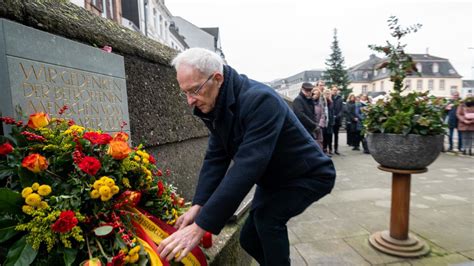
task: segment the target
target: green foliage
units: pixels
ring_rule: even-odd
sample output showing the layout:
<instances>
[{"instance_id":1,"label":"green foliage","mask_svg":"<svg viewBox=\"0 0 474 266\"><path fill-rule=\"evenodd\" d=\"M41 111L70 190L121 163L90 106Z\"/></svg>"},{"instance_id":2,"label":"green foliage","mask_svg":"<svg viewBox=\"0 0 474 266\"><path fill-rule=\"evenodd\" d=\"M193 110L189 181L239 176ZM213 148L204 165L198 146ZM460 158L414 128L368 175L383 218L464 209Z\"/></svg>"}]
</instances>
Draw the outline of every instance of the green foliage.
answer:
<instances>
[{"instance_id":1,"label":"green foliage","mask_svg":"<svg viewBox=\"0 0 474 266\"><path fill-rule=\"evenodd\" d=\"M323 75L322 79L325 80L327 86L330 88L335 84L341 91L343 98L346 98L353 90L348 88L349 81L347 72L344 66L344 58L338 42L337 35L337 29L334 29L334 34L333 41L331 47L332 52L329 57L326 61L327 68Z\"/></svg>"},{"instance_id":2,"label":"green foliage","mask_svg":"<svg viewBox=\"0 0 474 266\"><path fill-rule=\"evenodd\" d=\"M30 244L28 244L26 240L26 236L24 236L18 240L10 249L6 257L6 260L4 264L6 266L12 266L29 265L35 260L37 253L37 251L32 248Z\"/></svg>"},{"instance_id":3,"label":"green foliage","mask_svg":"<svg viewBox=\"0 0 474 266\"><path fill-rule=\"evenodd\" d=\"M371 49L385 54L388 58L377 69L386 68L390 71L390 79L394 84L394 89L388 99L381 99L375 103L369 105L362 111L367 115L364 121L365 131L372 133L387 133L402 134L435 135L444 134L443 114L446 101L443 99L438 99L432 96L428 96L428 92L412 92L405 95L400 94L407 88L403 88L403 82L407 75L419 74L412 58L404 52L405 45L401 44L400 39L404 36L412 32L416 32L422 25L418 24L404 28L398 25L398 19L392 15L388 21L392 36L397 39L397 43L393 44L387 41L385 46L369 45Z\"/></svg>"}]
</instances>

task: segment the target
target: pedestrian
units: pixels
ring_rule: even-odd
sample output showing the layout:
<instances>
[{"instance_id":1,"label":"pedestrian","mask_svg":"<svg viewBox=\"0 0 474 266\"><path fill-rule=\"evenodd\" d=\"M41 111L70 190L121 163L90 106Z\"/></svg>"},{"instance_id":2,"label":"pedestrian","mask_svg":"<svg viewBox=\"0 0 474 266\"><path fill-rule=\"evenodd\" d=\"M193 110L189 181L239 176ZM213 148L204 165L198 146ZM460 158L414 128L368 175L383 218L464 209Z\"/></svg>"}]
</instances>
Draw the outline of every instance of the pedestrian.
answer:
<instances>
[{"instance_id":1,"label":"pedestrian","mask_svg":"<svg viewBox=\"0 0 474 266\"><path fill-rule=\"evenodd\" d=\"M461 131L458 130L458 126L457 109L460 103L460 101L459 92L456 91L452 93L452 97L449 101L445 108L445 109L447 113L446 117L449 131L448 137L449 141L448 153L453 151L454 144L453 146L454 138L454 133L455 129L457 131L458 139L458 151L462 153L462 135Z\"/></svg>"},{"instance_id":2,"label":"pedestrian","mask_svg":"<svg viewBox=\"0 0 474 266\"><path fill-rule=\"evenodd\" d=\"M341 94L340 96L340 91L336 85L333 85L332 90L331 88L332 96L333 107L334 121L333 131L334 137L334 152L336 155L340 155L338 148L339 140L338 136L339 134L339 130L342 125L342 118L344 114L343 111L343 100Z\"/></svg>"},{"instance_id":3,"label":"pedestrian","mask_svg":"<svg viewBox=\"0 0 474 266\"><path fill-rule=\"evenodd\" d=\"M346 106L346 121L347 141L348 145L353 147L354 150L356 143L357 120L355 112L356 104L356 98L355 94L351 93L349 95L347 99Z\"/></svg>"},{"instance_id":4,"label":"pedestrian","mask_svg":"<svg viewBox=\"0 0 474 266\"><path fill-rule=\"evenodd\" d=\"M176 225L178 230L160 243L158 250L161 257L170 260L178 254L178 261L188 254L190 250L196 246L206 231L218 234L232 215L251 188L256 184L256 190L249 215L242 228L240 239L241 246L261 265L290 265L288 234L286 224L289 219L303 212L308 206L330 192L333 188L336 174L333 163L322 151L283 99L271 88L264 84L248 78L224 63L220 56L210 51L200 48L192 48L180 53L172 62L176 69L179 86L196 116L202 119L210 132L208 145L192 205L188 211L178 218Z\"/></svg>"},{"instance_id":5,"label":"pedestrian","mask_svg":"<svg viewBox=\"0 0 474 266\"><path fill-rule=\"evenodd\" d=\"M323 134L323 150L328 156L332 156L333 155L332 150L332 139L334 120L333 108L333 104L331 94L331 90L327 89L325 89L322 94L323 101L320 102L323 106L324 116L326 120L325 123L324 127L322 128Z\"/></svg>"},{"instance_id":6,"label":"pedestrian","mask_svg":"<svg viewBox=\"0 0 474 266\"><path fill-rule=\"evenodd\" d=\"M457 110L458 126L458 130L462 132L463 150L464 155L468 154L472 157L472 144L474 136L474 97L470 94L468 94L463 102Z\"/></svg>"},{"instance_id":7,"label":"pedestrian","mask_svg":"<svg viewBox=\"0 0 474 266\"><path fill-rule=\"evenodd\" d=\"M317 126L314 133L316 140L320 146L321 150L323 147L323 136L322 127L324 127L326 123L326 119L323 108L323 104L321 102L325 100L321 97L321 93L319 89L315 87L312 91L313 95L312 97L314 102L315 122L316 120Z\"/></svg>"},{"instance_id":8,"label":"pedestrian","mask_svg":"<svg viewBox=\"0 0 474 266\"><path fill-rule=\"evenodd\" d=\"M293 110L295 114L311 136L315 138L314 134L317 124L313 117L315 117L314 110L314 105L312 97L312 89L315 87L311 83L307 82L303 82L301 87L299 95L294 99L293 104Z\"/></svg>"}]
</instances>

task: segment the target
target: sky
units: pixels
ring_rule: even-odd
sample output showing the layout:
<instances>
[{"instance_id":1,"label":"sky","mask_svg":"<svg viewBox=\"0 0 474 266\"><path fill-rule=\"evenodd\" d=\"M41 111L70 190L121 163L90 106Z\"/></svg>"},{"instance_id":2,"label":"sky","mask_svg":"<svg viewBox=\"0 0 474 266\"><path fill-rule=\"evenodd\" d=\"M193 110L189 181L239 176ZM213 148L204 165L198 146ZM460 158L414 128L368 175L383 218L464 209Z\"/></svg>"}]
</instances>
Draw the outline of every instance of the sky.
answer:
<instances>
[{"instance_id":1,"label":"sky","mask_svg":"<svg viewBox=\"0 0 474 266\"><path fill-rule=\"evenodd\" d=\"M410 53L426 53L427 49L430 55L448 59L463 79L474 79L474 39L473 34L474 26L474 5L472 0L444 0L440 1L414 0L364 0L352 1L330 0L323 1L307 0L166 0L165 4L173 16L180 16L199 27L219 27L222 47L228 64L241 73L253 79L266 82L290 76L305 70L326 68L325 62L329 58L335 28L346 67L351 67L368 59L373 52L368 48L369 44L384 44L387 40L392 41L386 20L392 15L398 16L400 25L407 26L418 23L423 25L419 32L408 35L402 42L407 44L406 51ZM380 57L383 55L374 53Z\"/></svg>"}]
</instances>

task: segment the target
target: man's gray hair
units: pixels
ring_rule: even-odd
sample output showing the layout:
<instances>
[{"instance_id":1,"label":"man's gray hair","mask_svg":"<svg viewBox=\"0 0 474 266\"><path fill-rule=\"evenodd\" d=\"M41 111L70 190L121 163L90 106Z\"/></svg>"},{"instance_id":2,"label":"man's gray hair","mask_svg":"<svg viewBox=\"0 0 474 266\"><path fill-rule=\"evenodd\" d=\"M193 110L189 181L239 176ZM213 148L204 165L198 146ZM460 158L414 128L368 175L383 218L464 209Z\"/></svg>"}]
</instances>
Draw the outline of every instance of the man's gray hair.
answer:
<instances>
[{"instance_id":1,"label":"man's gray hair","mask_svg":"<svg viewBox=\"0 0 474 266\"><path fill-rule=\"evenodd\" d=\"M223 68L224 62L222 58L217 54L209 50L201 48L190 48L180 53L173 59L171 64L175 67L176 71L182 65L187 65L192 67L196 69L200 72L205 75L209 75L215 72L223 73Z\"/></svg>"}]
</instances>

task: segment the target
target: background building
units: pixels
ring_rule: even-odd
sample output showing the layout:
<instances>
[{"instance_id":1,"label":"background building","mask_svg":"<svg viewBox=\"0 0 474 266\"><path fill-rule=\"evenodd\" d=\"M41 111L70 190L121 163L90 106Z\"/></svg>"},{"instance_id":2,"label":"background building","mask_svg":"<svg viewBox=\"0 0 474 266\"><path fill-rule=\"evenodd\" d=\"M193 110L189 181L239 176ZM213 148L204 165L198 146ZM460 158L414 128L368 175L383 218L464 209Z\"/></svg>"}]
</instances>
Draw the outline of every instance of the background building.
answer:
<instances>
[{"instance_id":1,"label":"background building","mask_svg":"<svg viewBox=\"0 0 474 266\"><path fill-rule=\"evenodd\" d=\"M268 84L278 92L278 93L287 97L292 100L299 94L303 82L310 82L314 84L321 79L324 70L307 70L309 71L304 71L283 79L278 79L273 81Z\"/></svg>"},{"instance_id":2,"label":"background building","mask_svg":"<svg viewBox=\"0 0 474 266\"><path fill-rule=\"evenodd\" d=\"M421 75L419 76L415 74L407 77L404 82L407 87L406 92L415 91L429 91L431 95L439 97L449 97L453 91L460 91L463 87L461 76L456 71L448 59L438 57L427 54L410 54L416 64L416 66ZM370 59L348 69L349 77L351 82L349 86L355 94L379 92L384 92L389 93L393 87L393 82L390 81L390 74L387 68L377 69L380 65L389 60L386 58L379 58L371 54Z\"/></svg>"}]
</instances>

